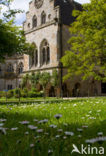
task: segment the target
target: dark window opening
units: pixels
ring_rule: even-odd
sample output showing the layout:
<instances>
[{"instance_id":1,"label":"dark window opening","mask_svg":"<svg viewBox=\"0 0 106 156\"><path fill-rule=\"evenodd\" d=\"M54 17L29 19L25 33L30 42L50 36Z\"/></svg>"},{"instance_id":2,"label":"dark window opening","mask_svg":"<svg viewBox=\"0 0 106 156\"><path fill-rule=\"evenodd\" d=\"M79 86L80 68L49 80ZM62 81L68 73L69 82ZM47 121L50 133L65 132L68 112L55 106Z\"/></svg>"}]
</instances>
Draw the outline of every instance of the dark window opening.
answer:
<instances>
[{"instance_id":1,"label":"dark window opening","mask_svg":"<svg viewBox=\"0 0 106 156\"><path fill-rule=\"evenodd\" d=\"M12 64L9 64L7 68L7 72L14 72L14 69Z\"/></svg>"},{"instance_id":2,"label":"dark window opening","mask_svg":"<svg viewBox=\"0 0 106 156\"><path fill-rule=\"evenodd\" d=\"M46 53L45 48L43 48L42 53L42 63L44 64L46 61Z\"/></svg>"},{"instance_id":3,"label":"dark window opening","mask_svg":"<svg viewBox=\"0 0 106 156\"><path fill-rule=\"evenodd\" d=\"M52 86L49 91L49 97L55 97L55 90L53 86Z\"/></svg>"},{"instance_id":4,"label":"dark window opening","mask_svg":"<svg viewBox=\"0 0 106 156\"><path fill-rule=\"evenodd\" d=\"M12 90L12 85L8 85L7 88L8 90Z\"/></svg>"},{"instance_id":5,"label":"dark window opening","mask_svg":"<svg viewBox=\"0 0 106 156\"><path fill-rule=\"evenodd\" d=\"M30 28L30 23L28 23L28 28Z\"/></svg>"},{"instance_id":6,"label":"dark window opening","mask_svg":"<svg viewBox=\"0 0 106 156\"><path fill-rule=\"evenodd\" d=\"M38 51L36 49L35 54L35 66L37 66L38 62Z\"/></svg>"},{"instance_id":7,"label":"dark window opening","mask_svg":"<svg viewBox=\"0 0 106 156\"><path fill-rule=\"evenodd\" d=\"M23 63L20 63L19 65L18 72L19 74L23 73Z\"/></svg>"},{"instance_id":8,"label":"dark window opening","mask_svg":"<svg viewBox=\"0 0 106 156\"><path fill-rule=\"evenodd\" d=\"M45 64L49 64L50 62L50 51L49 42L48 44L47 40L43 40L42 44L41 45L41 56L40 54L41 58L40 56L41 62L40 61L41 65Z\"/></svg>"},{"instance_id":9,"label":"dark window opening","mask_svg":"<svg viewBox=\"0 0 106 156\"><path fill-rule=\"evenodd\" d=\"M34 15L32 20L32 24L33 28L37 26L37 19L35 15Z\"/></svg>"},{"instance_id":10,"label":"dark window opening","mask_svg":"<svg viewBox=\"0 0 106 156\"><path fill-rule=\"evenodd\" d=\"M34 51L32 54L32 67L34 64Z\"/></svg>"},{"instance_id":11,"label":"dark window opening","mask_svg":"<svg viewBox=\"0 0 106 156\"><path fill-rule=\"evenodd\" d=\"M79 97L80 95L80 83L76 83L72 91L72 96L75 97Z\"/></svg>"},{"instance_id":12,"label":"dark window opening","mask_svg":"<svg viewBox=\"0 0 106 156\"><path fill-rule=\"evenodd\" d=\"M42 12L41 17L41 24L45 24L46 22L46 16L45 12Z\"/></svg>"},{"instance_id":13,"label":"dark window opening","mask_svg":"<svg viewBox=\"0 0 106 156\"><path fill-rule=\"evenodd\" d=\"M67 86L68 85L64 84L63 83L62 88L63 97L68 97L68 93Z\"/></svg>"},{"instance_id":14,"label":"dark window opening","mask_svg":"<svg viewBox=\"0 0 106 156\"><path fill-rule=\"evenodd\" d=\"M50 49L51 48L47 47L47 63L51 62L50 61Z\"/></svg>"}]
</instances>

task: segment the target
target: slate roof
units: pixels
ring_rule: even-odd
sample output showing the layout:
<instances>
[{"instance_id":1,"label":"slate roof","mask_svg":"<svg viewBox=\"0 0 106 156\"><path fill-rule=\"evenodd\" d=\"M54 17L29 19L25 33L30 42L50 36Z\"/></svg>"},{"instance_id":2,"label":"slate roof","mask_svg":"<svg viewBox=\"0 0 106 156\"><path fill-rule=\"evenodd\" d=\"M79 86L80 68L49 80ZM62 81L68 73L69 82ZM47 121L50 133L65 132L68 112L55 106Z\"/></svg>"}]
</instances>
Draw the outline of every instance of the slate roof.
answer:
<instances>
[{"instance_id":1,"label":"slate roof","mask_svg":"<svg viewBox=\"0 0 106 156\"><path fill-rule=\"evenodd\" d=\"M62 24L69 25L72 23L73 23L74 20L75 22L75 17L72 16L72 12L74 9L78 10L82 10L82 8L81 4L78 3L72 0L55 0L54 5L54 7L59 6L60 6L61 12L61 20Z\"/></svg>"}]
</instances>

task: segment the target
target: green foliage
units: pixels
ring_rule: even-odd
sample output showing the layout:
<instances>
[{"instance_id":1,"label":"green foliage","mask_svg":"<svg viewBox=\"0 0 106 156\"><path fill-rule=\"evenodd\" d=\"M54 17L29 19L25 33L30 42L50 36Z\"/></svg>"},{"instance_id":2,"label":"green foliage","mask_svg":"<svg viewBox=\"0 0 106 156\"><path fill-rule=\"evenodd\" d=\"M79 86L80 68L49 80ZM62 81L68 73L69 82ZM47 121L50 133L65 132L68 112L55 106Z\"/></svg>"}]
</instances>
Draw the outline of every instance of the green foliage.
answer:
<instances>
[{"instance_id":1,"label":"green foliage","mask_svg":"<svg viewBox=\"0 0 106 156\"><path fill-rule=\"evenodd\" d=\"M25 89L21 90L21 97L25 98L28 97L28 89L27 88L23 88Z\"/></svg>"},{"instance_id":2,"label":"green foliage","mask_svg":"<svg viewBox=\"0 0 106 156\"><path fill-rule=\"evenodd\" d=\"M34 73L33 71L31 75L30 74L30 79L31 85L32 87L36 87L36 86L39 82L40 76L41 76L40 72Z\"/></svg>"},{"instance_id":3,"label":"green foliage","mask_svg":"<svg viewBox=\"0 0 106 156\"><path fill-rule=\"evenodd\" d=\"M37 89L36 88L32 88L31 91L36 92L37 92Z\"/></svg>"},{"instance_id":4,"label":"green foliage","mask_svg":"<svg viewBox=\"0 0 106 156\"><path fill-rule=\"evenodd\" d=\"M54 87L60 86L59 85L59 77L58 73L56 69L54 69L52 73L52 78L51 82Z\"/></svg>"},{"instance_id":5,"label":"green foliage","mask_svg":"<svg viewBox=\"0 0 106 156\"><path fill-rule=\"evenodd\" d=\"M28 97L32 98L36 97L36 92L30 91L28 93Z\"/></svg>"},{"instance_id":6,"label":"green foliage","mask_svg":"<svg viewBox=\"0 0 106 156\"><path fill-rule=\"evenodd\" d=\"M68 73L65 77L65 79L75 76L79 76L78 75L82 76L82 79L87 79L91 77L97 80L101 80L106 82L106 5L105 0L91 0L91 3L83 5L83 11L75 11L73 12L73 16L77 16L77 18L75 22L71 25L70 29L70 33L71 37L69 41L70 46L70 50L65 52L65 56L63 56L62 61L63 65L68 68Z\"/></svg>"},{"instance_id":7,"label":"green foliage","mask_svg":"<svg viewBox=\"0 0 106 156\"><path fill-rule=\"evenodd\" d=\"M0 98L3 97L5 97L5 92L4 91L0 91Z\"/></svg>"},{"instance_id":8,"label":"green foliage","mask_svg":"<svg viewBox=\"0 0 106 156\"><path fill-rule=\"evenodd\" d=\"M33 51L34 47L32 44L27 43L22 28L14 25L14 21L12 17L11 19L10 17L16 15L14 14L21 12L17 10L12 10L8 9L10 10L6 13L5 14L6 20L4 19L0 19L0 37L1 35L0 40L0 62L4 60L5 58L5 56L10 56L14 54L20 53L20 54L24 53L28 53L32 51ZM7 0L2 1L4 0L0 1L0 5L2 4L7 6L8 8L11 2L11 0L9 1L10 0L5 1Z\"/></svg>"},{"instance_id":9,"label":"green foliage","mask_svg":"<svg viewBox=\"0 0 106 156\"><path fill-rule=\"evenodd\" d=\"M29 74L26 74L26 75L22 77L22 81L21 84L22 88L28 87L27 86L29 82L30 78Z\"/></svg>"},{"instance_id":10,"label":"green foliage","mask_svg":"<svg viewBox=\"0 0 106 156\"><path fill-rule=\"evenodd\" d=\"M32 85L31 86L30 88L32 88L30 92L27 94L30 94L29 97L35 97L39 96L38 97L42 95L36 95L37 89L36 88L37 84L38 84L42 85L43 89L43 92L49 82L51 82L51 78L52 78L50 74L51 73L46 72L40 73L41 72L34 73L34 71L31 75L27 74L24 76L23 76L21 85L24 90L25 87L28 88L28 84ZM24 95L24 91L22 94ZM57 83L57 82L55 79L56 83Z\"/></svg>"},{"instance_id":11,"label":"green foliage","mask_svg":"<svg viewBox=\"0 0 106 156\"><path fill-rule=\"evenodd\" d=\"M39 80L39 82L43 87L44 90L46 86L50 81L51 79L50 73L46 72L43 72L43 74L42 72Z\"/></svg>"},{"instance_id":12,"label":"green foliage","mask_svg":"<svg viewBox=\"0 0 106 156\"><path fill-rule=\"evenodd\" d=\"M42 92L35 92L31 90L31 91L28 92L28 97L31 98L43 97L44 95L44 93Z\"/></svg>"},{"instance_id":13,"label":"green foliage","mask_svg":"<svg viewBox=\"0 0 106 156\"><path fill-rule=\"evenodd\" d=\"M11 9L10 6L14 0L0 0L0 9L2 10L3 9L2 6L6 8L6 12L3 13L3 19L5 19L7 21L11 18L15 17L17 13L21 13L24 11L17 9L19 10L15 9Z\"/></svg>"},{"instance_id":14,"label":"green foliage","mask_svg":"<svg viewBox=\"0 0 106 156\"><path fill-rule=\"evenodd\" d=\"M19 88L15 88L17 89L14 89L14 94L15 98L20 98L21 96L21 90Z\"/></svg>"},{"instance_id":15,"label":"green foliage","mask_svg":"<svg viewBox=\"0 0 106 156\"><path fill-rule=\"evenodd\" d=\"M7 98L12 98L14 95L14 91L13 90L9 90L7 93Z\"/></svg>"}]
</instances>

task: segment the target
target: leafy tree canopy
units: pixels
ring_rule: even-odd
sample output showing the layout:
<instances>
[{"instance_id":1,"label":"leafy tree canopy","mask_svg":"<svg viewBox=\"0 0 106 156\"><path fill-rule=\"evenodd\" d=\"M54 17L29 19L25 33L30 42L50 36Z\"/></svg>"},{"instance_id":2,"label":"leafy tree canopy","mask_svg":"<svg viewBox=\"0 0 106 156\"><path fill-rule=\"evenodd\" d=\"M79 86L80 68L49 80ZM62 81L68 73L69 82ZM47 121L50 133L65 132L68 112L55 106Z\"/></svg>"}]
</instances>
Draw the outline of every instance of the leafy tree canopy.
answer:
<instances>
[{"instance_id":1,"label":"leafy tree canopy","mask_svg":"<svg viewBox=\"0 0 106 156\"><path fill-rule=\"evenodd\" d=\"M68 68L67 76L66 74L65 79L75 76L79 76L78 75L82 76L83 81L84 80L92 77L96 80L101 80L106 82L106 4L105 0L91 0L91 3L90 3L83 5L83 11L76 11L76 9L73 13L73 16L77 17L75 22L71 25L70 30L71 37L69 41L70 46L70 50L66 51L64 57L63 55L62 61L63 65Z\"/></svg>"},{"instance_id":2,"label":"leafy tree canopy","mask_svg":"<svg viewBox=\"0 0 106 156\"><path fill-rule=\"evenodd\" d=\"M19 53L17 54L28 53L29 51L33 51L34 47L32 44L27 43L25 38L24 33L21 27L15 26L13 17L14 17L16 13L20 13L22 11L18 10L12 10L9 8L10 4L12 1L13 0L1 0L0 3L1 8L4 5L8 8L7 12L4 13L4 18L3 16L0 20L0 61L4 60L5 56L10 56L14 54L15 54Z\"/></svg>"}]
</instances>

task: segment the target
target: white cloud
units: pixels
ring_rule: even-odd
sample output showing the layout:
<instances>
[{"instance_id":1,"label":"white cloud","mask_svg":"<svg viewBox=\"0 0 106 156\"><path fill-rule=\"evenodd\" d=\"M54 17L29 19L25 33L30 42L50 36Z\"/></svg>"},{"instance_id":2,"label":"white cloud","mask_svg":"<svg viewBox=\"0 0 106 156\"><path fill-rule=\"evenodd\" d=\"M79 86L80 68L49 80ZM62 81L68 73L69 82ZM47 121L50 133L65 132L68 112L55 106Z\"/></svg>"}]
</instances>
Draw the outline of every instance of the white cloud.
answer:
<instances>
[{"instance_id":1,"label":"white cloud","mask_svg":"<svg viewBox=\"0 0 106 156\"><path fill-rule=\"evenodd\" d=\"M82 3L80 4L88 3L91 1L89 0L74 0L77 2Z\"/></svg>"},{"instance_id":2,"label":"white cloud","mask_svg":"<svg viewBox=\"0 0 106 156\"><path fill-rule=\"evenodd\" d=\"M21 25L25 20L25 12L28 11L29 7L29 2L32 0L14 0L14 1L11 6L12 9L20 9L26 11L23 13L17 14L16 17L16 23L17 25Z\"/></svg>"},{"instance_id":3,"label":"white cloud","mask_svg":"<svg viewBox=\"0 0 106 156\"><path fill-rule=\"evenodd\" d=\"M28 5L31 0L14 0L14 1L11 6L11 7L15 9L19 9L27 11L29 7L29 5Z\"/></svg>"}]
</instances>

